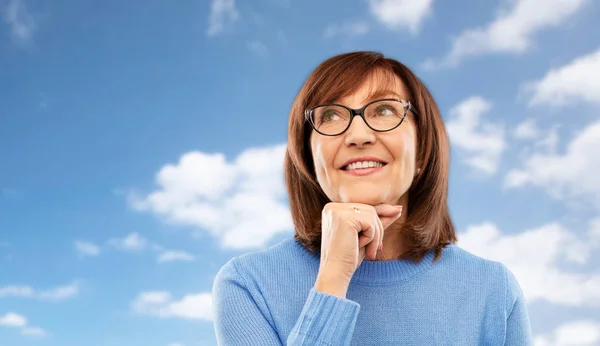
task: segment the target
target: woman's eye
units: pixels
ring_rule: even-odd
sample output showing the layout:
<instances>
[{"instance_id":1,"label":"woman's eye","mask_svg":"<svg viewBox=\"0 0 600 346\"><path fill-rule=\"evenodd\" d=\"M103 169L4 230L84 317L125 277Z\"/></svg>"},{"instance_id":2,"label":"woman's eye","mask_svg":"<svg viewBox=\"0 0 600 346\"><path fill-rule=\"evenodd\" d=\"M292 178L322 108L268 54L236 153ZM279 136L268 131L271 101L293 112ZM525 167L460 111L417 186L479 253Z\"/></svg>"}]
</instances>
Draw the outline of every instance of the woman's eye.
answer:
<instances>
[{"instance_id":1,"label":"woman's eye","mask_svg":"<svg viewBox=\"0 0 600 346\"><path fill-rule=\"evenodd\" d=\"M379 106L377 110L377 114L380 116L386 116L395 115L395 109L394 111L393 107L387 106Z\"/></svg>"},{"instance_id":2,"label":"woman's eye","mask_svg":"<svg viewBox=\"0 0 600 346\"><path fill-rule=\"evenodd\" d=\"M323 112L322 117L322 121L328 121L335 120L337 114L335 111L331 110L326 110L328 111Z\"/></svg>"}]
</instances>

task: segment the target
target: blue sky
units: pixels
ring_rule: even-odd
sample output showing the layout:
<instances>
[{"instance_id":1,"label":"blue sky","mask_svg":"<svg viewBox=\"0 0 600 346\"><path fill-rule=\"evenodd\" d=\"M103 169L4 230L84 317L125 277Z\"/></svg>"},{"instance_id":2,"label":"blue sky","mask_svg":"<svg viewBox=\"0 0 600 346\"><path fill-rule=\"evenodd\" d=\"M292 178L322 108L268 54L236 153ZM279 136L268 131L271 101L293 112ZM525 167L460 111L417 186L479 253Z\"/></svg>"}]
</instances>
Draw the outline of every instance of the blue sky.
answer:
<instances>
[{"instance_id":1,"label":"blue sky","mask_svg":"<svg viewBox=\"0 0 600 346\"><path fill-rule=\"evenodd\" d=\"M461 246L481 256L503 262L516 274L528 299L536 346L600 345L600 153L600 45L599 4L591 0L542 0L444 1L370 0L335 2L286 0L136 1L72 1L0 0L0 345L132 345L167 346L214 345L210 292L216 271L233 256L262 249L293 235L281 173L288 113L293 98L312 69L331 55L354 50L378 50L407 64L426 82L437 100L451 136L450 204Z\"/></svg>"}]
</instances>

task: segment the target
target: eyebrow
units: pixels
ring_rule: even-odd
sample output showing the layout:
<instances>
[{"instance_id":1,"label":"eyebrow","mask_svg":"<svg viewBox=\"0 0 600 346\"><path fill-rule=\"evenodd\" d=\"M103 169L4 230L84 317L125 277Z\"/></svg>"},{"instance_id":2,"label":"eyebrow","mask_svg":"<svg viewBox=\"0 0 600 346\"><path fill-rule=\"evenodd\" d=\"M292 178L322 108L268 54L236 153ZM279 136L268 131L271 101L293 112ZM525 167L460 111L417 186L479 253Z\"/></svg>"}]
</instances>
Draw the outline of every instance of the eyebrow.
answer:
<instances>
[{"instance_id":1,"label":"eyebrow","mask_svg":"<svg viewBox=\"0 0 600 346\"><path fill-rule=\"evenodd\" d=\"M408 100L408 99L391 90L387 89L379 89L369 94L365 100L363 100L363 102L368 103L375 100L382 98L389 98L404 99ZM340 100L338 99L328 99L324 101L324 104L340 104Z\"/></svg>"},{"instance_id":2,"label":"eyebrow","mask_svg":"<svg viewBox=\"0 0 600 346\"><path fill-rule=\"evenodd\" d=\"M381 98L385 98L389 97L401 99L404 98L395 92L390 90L382 90L380 89L370 94L365 101L367 103L374 100Z\"/></svg>"}]
</instances>

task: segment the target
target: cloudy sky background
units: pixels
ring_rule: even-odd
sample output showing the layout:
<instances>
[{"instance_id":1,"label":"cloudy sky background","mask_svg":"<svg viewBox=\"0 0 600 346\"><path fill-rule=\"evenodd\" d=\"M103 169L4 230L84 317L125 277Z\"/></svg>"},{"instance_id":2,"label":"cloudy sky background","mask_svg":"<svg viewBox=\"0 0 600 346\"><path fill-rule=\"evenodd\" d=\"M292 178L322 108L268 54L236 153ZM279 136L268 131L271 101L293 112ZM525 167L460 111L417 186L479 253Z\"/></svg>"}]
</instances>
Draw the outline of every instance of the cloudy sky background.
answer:
<instances>
[{"instance_id":1,"label":"cloudy sky background","mask_svg":"<svg viewBox=\"0 0 600 346\"><path fill-rule=\"evenodd\" d=\"M539 0L449 1L367 0L336 2L285 0L126 1L0 0L0 345L112 345L187 346L214 345L210 292L216 271L231 257L261 249L293 236L282 172L288 111L295 94L311 70L329 56L352 50L377 50L405 62L425 81L438 101L452 140L450 203L461 246L481 256L504 262L516 274L528 299L536 346L600 345L600 125L600 3L592 0Z\"/></svg>"}]
</instances>

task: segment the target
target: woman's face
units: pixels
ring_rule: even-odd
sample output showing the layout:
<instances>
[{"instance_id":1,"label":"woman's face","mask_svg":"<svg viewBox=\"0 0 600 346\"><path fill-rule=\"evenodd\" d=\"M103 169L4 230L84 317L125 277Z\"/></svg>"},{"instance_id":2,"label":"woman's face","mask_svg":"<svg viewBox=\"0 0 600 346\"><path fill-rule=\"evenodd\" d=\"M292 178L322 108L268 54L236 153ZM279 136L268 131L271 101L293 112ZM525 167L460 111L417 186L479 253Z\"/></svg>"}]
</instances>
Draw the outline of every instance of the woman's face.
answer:
<instances>
[{"instance_id":1,"label":"woman's face","mask_svg":"<svg viewBox=\"0 0 600 346\"><path fill-rule=\"evenodd\" d=\"M310 139L317 180L325 193L332 202L349 202L376 205L381 203L398 204L406 204L406 193L410 186L415 175L416 159L416 129L412 112L408 111L402 124L393 130L386 132L376 132L369 128L360 116L354 117L347 131L337 136L324 136L313 130ZM360 108L370 101L370 91L377 91L377 99L386 98L396 98L408 100L408 94L401 80L395 76L395 87L384 94L375 88L376 78L369 78L355 93L334 102L356 109ZM346 161L362 157L369 157L386 164L378 169L360 169L355 165L345 166Z\"/></svg>"}]
</instances>

